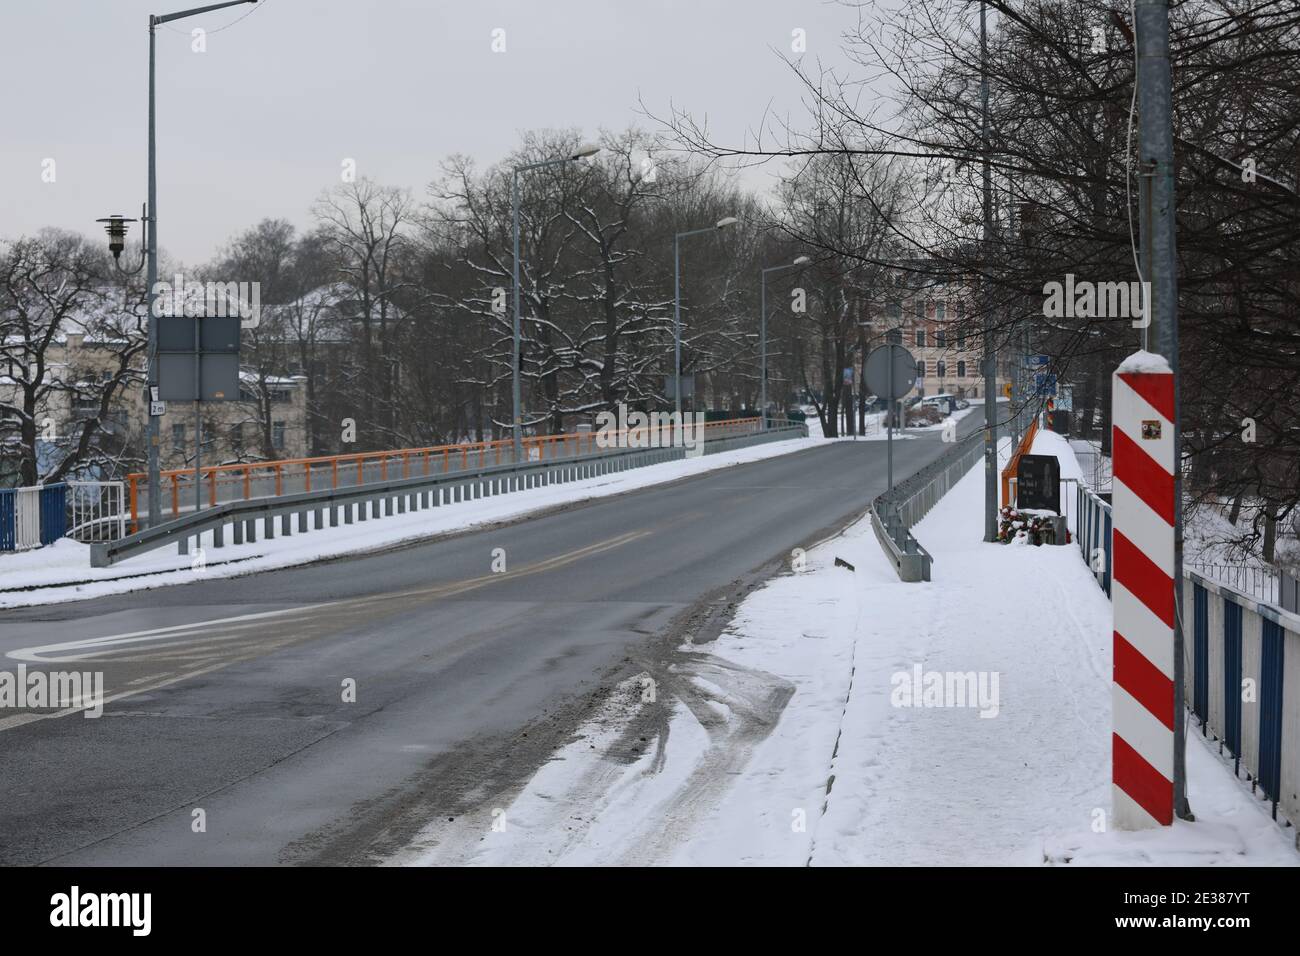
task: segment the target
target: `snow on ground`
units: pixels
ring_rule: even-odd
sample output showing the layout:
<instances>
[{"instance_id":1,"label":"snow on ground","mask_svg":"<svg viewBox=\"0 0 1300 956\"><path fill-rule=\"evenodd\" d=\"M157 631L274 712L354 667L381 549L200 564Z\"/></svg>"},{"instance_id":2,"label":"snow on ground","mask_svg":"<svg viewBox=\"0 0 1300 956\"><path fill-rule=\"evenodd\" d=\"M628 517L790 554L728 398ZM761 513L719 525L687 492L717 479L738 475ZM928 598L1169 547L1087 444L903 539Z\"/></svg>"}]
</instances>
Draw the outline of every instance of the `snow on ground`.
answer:
<instances>
[{"instance_id":1,"label":"snow on ground","mask_svg":"<svg viewBox=\"0 0 1300 956\"><path fill-rule=\"evenodd\" d=\"M283 536L268 540L217 549L211 546L211 531L204 535L204 563L196 564L197 552L180 556L172 546L126 560L110 568L90 568L90 546L67 539L37 550L0 554L0 609L65 602L191 582L198 576L227 577L310 563L325 558L382 549L406 542L516 518L563 504L609 496L722 468L806 450L821 443L817 438L786 440L650 466L579 481L518 492L330 528Z\"/></svg>"},{"instance_id":2,"label":"snow on ground","mask_svg":"<svg viewBox=\"0 0 1300 956\"><path fill-rule=\"evenodd\" d=\"M909 440L919 433L942 431L947 426L946 421L958 422L974 411L976 406L973 404L964 409L955 410L949 418L937 424L896 429L893 436L894 440ZM866 435L842 436L833 440L851 441L856 440L883 441L888 439L888 431L884 426L885 412L871 412L866 415ZM824 432L819 418L814 407L809 406L805 409L810 437L824 438Z\"/></svg>"},{"instance_id":3,"label":"snow on ground","mask_svg":"<svg viewBox=\"0 0 1300 956\"><path fill-rule=\"evenodd\" d=\"M503 813L510 826L486 833L462 862L811 865L1300 864L1293 840L1200 741L1188 741L1189 794L1198 822L1145 833L1093 833L1110 815L1111 606L1073 547L1006 546L982 543L983 473L977 465L916 528L917 538L934 554L933 583L901 584L885 560L868 522L860 521L806 554L806 569L776 577L742 603L727 631L715 643L687 648L673 675L678 695L666 735L651 736L636 759L601 751L613 725L631 726L640 709L635 703L578 734ZM429 850L410 859L440 863L449 857ZM835 566L837 556L856 570Z\"/></svg>"}]
</instances>

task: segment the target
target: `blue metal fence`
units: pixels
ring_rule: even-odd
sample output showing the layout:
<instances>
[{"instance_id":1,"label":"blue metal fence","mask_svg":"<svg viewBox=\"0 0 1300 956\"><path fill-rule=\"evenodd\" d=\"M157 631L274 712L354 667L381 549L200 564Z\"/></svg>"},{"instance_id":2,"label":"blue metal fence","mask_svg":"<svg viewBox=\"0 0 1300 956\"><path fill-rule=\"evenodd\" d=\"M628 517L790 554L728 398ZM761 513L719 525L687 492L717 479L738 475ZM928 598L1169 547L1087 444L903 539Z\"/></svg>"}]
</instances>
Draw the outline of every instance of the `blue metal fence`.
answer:
<instances>
[{"instance_id":1,"label":"blue metal fence","mask_svg":"<svg viewBox=\"0 0 1300 956\"><path fill-rule=\"evenodd\" d=\"M1223 743L1235 757L1234 769L1239 771L1241 748L1241 726L1243 693L1242 674L1242 607L1233 601L1224 599L1224 651L1223 656L1224 730ZM1208 722L1203 725L1203 736L1206 732Z\"/></svg>"},{"instance_id":2,"label":"blue metal fence","mask_svg":"<svg viewBox=\"0 0 1300 956\"><path fill-rule=\"evenodd\" d=\"M0 489L0 551L12 551L16 549L16 503L17 493L16 489Z\"/></svg>"},{"instance_id":3,"label":"blue metal fence","mask_svg":"<svg viewBox=\"0 0 1300 956\"><path fill-rule=\"evenodd\" d=\"M1274 819L1276 819L1278 804L1281 799L1282 753L1284 689L1284 641L1283 628L1275 621L1264 619L1262 624L1261 678L1260 685L1260 721L1258 771L1259 786L1272 802Z\"/></svg>"},{"instance_id":4,"label":"blue metal fence","mask_svg":"<svg viewBox=\"0 0 1300 956\"><path fill-rule=\"evenodd\" d=\"M48 545L63 537L67 530L67 487L63 482L49 485L21 488L0 489L0 551L19 551Z\"/></svg>"}]
</instances>

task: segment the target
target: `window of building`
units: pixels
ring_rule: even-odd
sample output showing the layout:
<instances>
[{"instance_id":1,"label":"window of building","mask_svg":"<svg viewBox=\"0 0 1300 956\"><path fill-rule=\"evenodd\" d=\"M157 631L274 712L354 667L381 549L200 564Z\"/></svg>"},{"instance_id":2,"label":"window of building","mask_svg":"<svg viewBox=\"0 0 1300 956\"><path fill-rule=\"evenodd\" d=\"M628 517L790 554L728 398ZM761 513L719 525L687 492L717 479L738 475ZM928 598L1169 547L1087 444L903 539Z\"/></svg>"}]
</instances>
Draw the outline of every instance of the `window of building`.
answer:
<instances>
[{"instance_id":1,"label":"window of building","mask_svg":"<svg viewBox=\"0 0 1300 956\"><path fill-rule=\"evenodd\" d=\"M914 307L916 318L924 319L926 316L926 304L924 300L918 297L914 302Z\"/></svg>"},{"instance_id":2,"label":"window of building","mask_svg":"<svg viewBox=\"0 0 1300 956\"><path fill-rule=\"evenodd\" d=\"M890 320L896 324L902 320L902 302L896 300L889 303L887 307L887 315Z\"/></svg>"},{"instance_id":3,"label":"window of building","mask_svg":"<svg viewBox=\"0 0 1300 956\"><path fill-rule=\"evenodd\" d=\"M173 424L171 427L171 441L173 445L183 445L185 441L185 424Z\"/></svg>"},{"instance_id":4,"label":"window of building","mask_svg":"<svg viewBox=\"0 0 1300 956\"><path fill-rule=\"evenodd\" d=\"M957 335L957 348L963 351L966 347L966 334L960 330Z\"/></svg>"},{"instance_id":5,"label":"window of building","mask_svg":"<svg viewBox=\"0 0 1300 956\"><path fill-rule=\"evenodd\" d=\"M924 379L926 375L926 362L923 360L918 360L917 365L917 373L918 379Z\"/></svg>"},{"instance_id":6,"label":"window of building","mask_svg":"<svg viewBox=\"0 0 1300 956\"><path fill-rule=\"evenodd\" d=\"M936 330L935 341L938 348L946 348L946 330L940 328Z\"/></svg>"},{"instance_id":7,"label":"window of building","mask_svg":"<svg viewBox=\"0 0 1300 956\"><path fill-rule=\"evenodd\" d=\"M915 339L917 347L924 347L926 344L926 333L924 328L918 328L915 333Z\"/></svg>"},{"instance_id":8,"label":"window of building","mask_svg":"<svg viewBox=\"0 0 1300 956\"><path fill-rule=\"evenodd\" d=\"M958 377L965 377L967 373L966 372L966 362L960 359L957 363L957 373Z\"/></svg>"},{"instance_id":9,"label":"window of building","mask_svg":"<svg viewBox=\"0 0 1300 956\"><path fill-rule=\"evenodd\" d=\"M942 322L945 318L945 303L941 302L937 302L935 308L935 315L936 321Z\"/></svg>"},{"instance_id":10,"label":"window of building","mask_svg":"<svg viewBox=\"0 0 1300 956\"><path fill-rule=\"evenodd\" d=\"M274 421L272 425L272 442L273 446L277 451L281 451L285 449L286 426L285 421Z\"/></svg>"},{"instance_id":11,"label":"window of building","mask_svg":"<svg viewBox=\"0 0 1300 956\"><path fill-rule=\"evenodd\" d=\"M939 360L937 363L937 378L943 379L946 374L946 364L944 360Z\"/></svg>"},{"instance_id":12,"label":"window of building","mask_svg":"<svg viewBox=\"0 0 1300 956\"><path fill-rule=\"evenodd\" d=\"M886 337L886 341L891 344L902 344L903 336L902 329L897 327L888 330Z\"/></svg>"}]
</instances>

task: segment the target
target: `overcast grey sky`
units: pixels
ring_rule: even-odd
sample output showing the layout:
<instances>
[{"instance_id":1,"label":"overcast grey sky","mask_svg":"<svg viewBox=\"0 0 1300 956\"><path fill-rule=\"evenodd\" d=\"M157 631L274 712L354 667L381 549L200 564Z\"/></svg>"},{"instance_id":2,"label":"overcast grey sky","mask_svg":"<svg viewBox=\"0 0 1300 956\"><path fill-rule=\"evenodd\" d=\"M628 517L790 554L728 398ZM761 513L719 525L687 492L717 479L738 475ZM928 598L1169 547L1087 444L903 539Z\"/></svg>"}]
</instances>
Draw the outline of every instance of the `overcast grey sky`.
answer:
<instances>
[{"instance_id":1,"label":"overcast grey sky","mask_svg":"<svg viewBox=\"0 0 1300 956\"><path fill-rule=\"evenodd\" d=\"M842 64L840 33L857 23L854 9L821 0L265 0L161 27L158 34L160 243L187 265L205 261L233 234L264 217L285 217L300 227L310 225L309 207L322 189L338 182L343 158L355 158L359 175L422 192L448 154L465 153L485 167L505 156L525 129L576 127L587 133L652 123L637 113L638 96L658 114L671 102L704 116L719 140L737 141L770 108L802 117L798 84L776 51L789 52L793 29L806 30L808 60ZM91 232L96 218L113 212L137 216L146 190L147 16L202 5L203 0L6 0L0 7L0 80L6 93L0 148L0 237L10 238L48 225ZM191 51L193 27L207 29L206 53ZM505 29L506 53L493 53L493 30ZM56 181L42 182L51 158Z\"/></svg>"}]
</instances>

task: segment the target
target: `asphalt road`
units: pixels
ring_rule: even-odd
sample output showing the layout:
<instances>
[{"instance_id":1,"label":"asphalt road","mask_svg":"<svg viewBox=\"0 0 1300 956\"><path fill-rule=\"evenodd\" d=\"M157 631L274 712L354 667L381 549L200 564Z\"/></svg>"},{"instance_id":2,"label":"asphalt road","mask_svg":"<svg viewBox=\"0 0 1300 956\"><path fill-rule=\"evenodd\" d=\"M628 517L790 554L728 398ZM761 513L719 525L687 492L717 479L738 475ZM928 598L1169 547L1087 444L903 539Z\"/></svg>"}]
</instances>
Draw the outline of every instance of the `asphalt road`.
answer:
<instances>
[{"instance_id":1,"label":"asphalt road","mask_svg":"<svg viewBox=\"0 0 1300 956\"><path fill-rule=\"evenodd\" d=\"M432 818L472 835L566 741L618 681L642 671L661 671L685 637L708 641L746 591L787 565L790 552L838 530L885 486L885 444L843 442L568 507L506 525L352 559L48 607L0 613L0 667L102 671L109 702L99 719L0 711L0 863L69 865L379 863L404 847ZM948 448L934 432L894 443L896 475L906 476ZM978 409L959 423L962 437L982 424ZM491 570L497 548L504 549L505 571ZM344 700L347 682L354 682L355 701ZM644 744L632 736L626 757Z\"/></svg>"}]
</instances>

